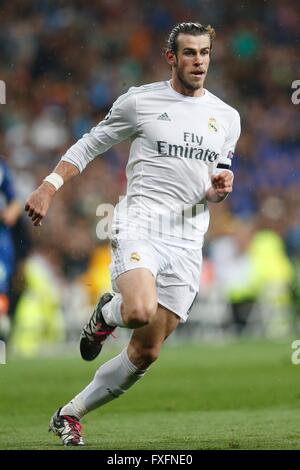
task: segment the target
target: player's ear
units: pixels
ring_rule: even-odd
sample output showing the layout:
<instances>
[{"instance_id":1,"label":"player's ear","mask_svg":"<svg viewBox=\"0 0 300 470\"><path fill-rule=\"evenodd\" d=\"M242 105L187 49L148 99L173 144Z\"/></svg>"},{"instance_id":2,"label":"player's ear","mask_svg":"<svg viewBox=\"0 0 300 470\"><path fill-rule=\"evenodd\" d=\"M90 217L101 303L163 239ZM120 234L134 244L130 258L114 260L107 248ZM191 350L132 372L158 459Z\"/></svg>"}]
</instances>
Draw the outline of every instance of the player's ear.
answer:
<instances>
[{"instance_id":1,"label":"player's ear","mask_svg":"<svg viewBox=\"0 0 300 470\"><path fill-rule=\"evenodd\" d=\"M167 62L171 67L175 65L176 65L176 56L171 50L167 49L165 53L165 57L167 61Z\"/></svg>"}]
</instances>

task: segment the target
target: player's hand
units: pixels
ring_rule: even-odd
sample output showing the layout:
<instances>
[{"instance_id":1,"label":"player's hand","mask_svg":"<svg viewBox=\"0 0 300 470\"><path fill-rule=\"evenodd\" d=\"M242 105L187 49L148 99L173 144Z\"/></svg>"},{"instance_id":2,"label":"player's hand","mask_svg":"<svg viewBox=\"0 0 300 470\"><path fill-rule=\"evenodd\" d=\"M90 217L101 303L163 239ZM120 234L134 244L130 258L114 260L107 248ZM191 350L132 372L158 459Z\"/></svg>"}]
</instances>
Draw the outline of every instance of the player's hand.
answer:
<instances>
[{"instance_id":1,"label":"player's hand","mask_svg":"<svg viewBox=\"0 0 300 470\"><path fill-rule=\"evenodd\" d=\"M213 187L215 192L219 197L223 198L233 191L233 182L234 176L232 172L230 171L225 170L220 173L212 176L211 178L212 186Z\"/></svg>"},{"instance_id":2,"label":"player's hand","mask_svg":"<svg viewBox=\"0 0 300 470\"><path fill-rule=\"evenodd\" d=\"M36 190L31 193L26 202L25 207L25 211L28 212L28 216L32 219L34 226L40 226L42 220L46 215L48 211L51 201L53 197L56 192L56 190L54 186L47 182L43 182Z\"/></svg>"}]
</instances>

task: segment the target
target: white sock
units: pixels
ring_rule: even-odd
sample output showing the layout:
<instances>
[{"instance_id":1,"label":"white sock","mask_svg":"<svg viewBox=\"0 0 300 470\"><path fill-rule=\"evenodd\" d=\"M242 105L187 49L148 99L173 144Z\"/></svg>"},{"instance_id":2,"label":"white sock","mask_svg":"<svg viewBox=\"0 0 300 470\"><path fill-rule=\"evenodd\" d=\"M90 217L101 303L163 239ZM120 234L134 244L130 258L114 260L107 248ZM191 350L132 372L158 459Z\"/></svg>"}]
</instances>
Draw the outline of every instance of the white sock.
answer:
<instances>
[{"instance_id":1,"label":"white sock","mask_svg":"<svg viewBox=\"0 0 300 470\"><path fill-rule=\"evenodd\" d=\"M66 405L61 408L60 415L64 415L73 416L79 420L80 420L82 416L84 416L87 412L86 407L85 409L84 405L80 399L75 399L79 396L77 396Z\"/></svg>"},{"instance_id":2,"label":"white sock","mask_svg":"<svg viewBox=\"0 0 300 470\"><path fill-rule=\"evenodd\" d=\"M79 420L88 412L107 403L108 402L120 396L140 379L144 376L145 370L138 369L128 358L127 350L125 348L119 355L105 363L97 370L93 380L90 384L66 405L62 408L61 413L67 415L74 416Z\"/></svg>"},{"instance_id":3,"label":"white sock","mask_svg":"<svg viewBox=\"0 0 300 470\"><path fill-rule=\"evenodd\" d=\"M121 310L122 298L121 294L117 293L118 294L115 294L111 301L104 305L102 309L102 314L107 325L112 326L126 327L126 325L125 325L121 314Z\"/></svg>"}]
</instances>

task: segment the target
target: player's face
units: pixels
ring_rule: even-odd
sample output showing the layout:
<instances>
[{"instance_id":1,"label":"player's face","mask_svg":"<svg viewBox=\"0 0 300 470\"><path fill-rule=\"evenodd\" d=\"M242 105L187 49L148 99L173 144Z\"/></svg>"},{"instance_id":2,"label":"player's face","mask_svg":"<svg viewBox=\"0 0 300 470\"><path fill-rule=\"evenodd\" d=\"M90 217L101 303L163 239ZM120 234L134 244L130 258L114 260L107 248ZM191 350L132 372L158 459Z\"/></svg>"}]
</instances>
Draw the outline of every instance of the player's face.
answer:
<instances>
[{"instance_id":1,"label":"player's face","mask_svg":"<svg viewBox=\"0 0 300 470\"><path fill-rule=\"evenodd\" d=\"M180 33L177 39L178 49L176 55L170 53L167 59L170 65L172 65L172 84L175 90L183 94L193 96L201 96L203 93L203 87L205 78L208 70L210 59L210 38L207 34L196 36Z\"/></svg>"}]
</instances>

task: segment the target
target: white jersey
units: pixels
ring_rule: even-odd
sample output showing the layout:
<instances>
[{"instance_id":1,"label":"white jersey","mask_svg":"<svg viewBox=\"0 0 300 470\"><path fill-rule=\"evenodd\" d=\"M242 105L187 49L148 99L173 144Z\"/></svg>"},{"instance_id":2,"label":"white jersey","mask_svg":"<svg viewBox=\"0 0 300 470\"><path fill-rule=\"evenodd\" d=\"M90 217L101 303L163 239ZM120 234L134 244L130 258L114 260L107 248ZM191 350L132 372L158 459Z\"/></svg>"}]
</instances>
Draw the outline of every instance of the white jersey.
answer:
<instances>
[{"instance_id":1,"label":"white jersey","mask_svg":"<svg viewBox=\"0 0 300 470\"><path fill-rule=\"evenodd\" d=\"M115 144L128 138L132 139L126 172L127 176L127 194L115 208L113 227L113 233L128 238L132 235L143 237L162 238L175 245L197 247L203 242L203 236L207 230L209 221L209 214L206 204L205 195L211 184L211 176L218 169L229 169L235 146L240 134L240 118L237 111L205 89L202 97L191 97L180 94L173 89L169 81L164 81L133 88L116 100L106 118L84 136L65 153L61 160L74 164L81 172L89 162Z\"/></svg>"}]
</instances>

